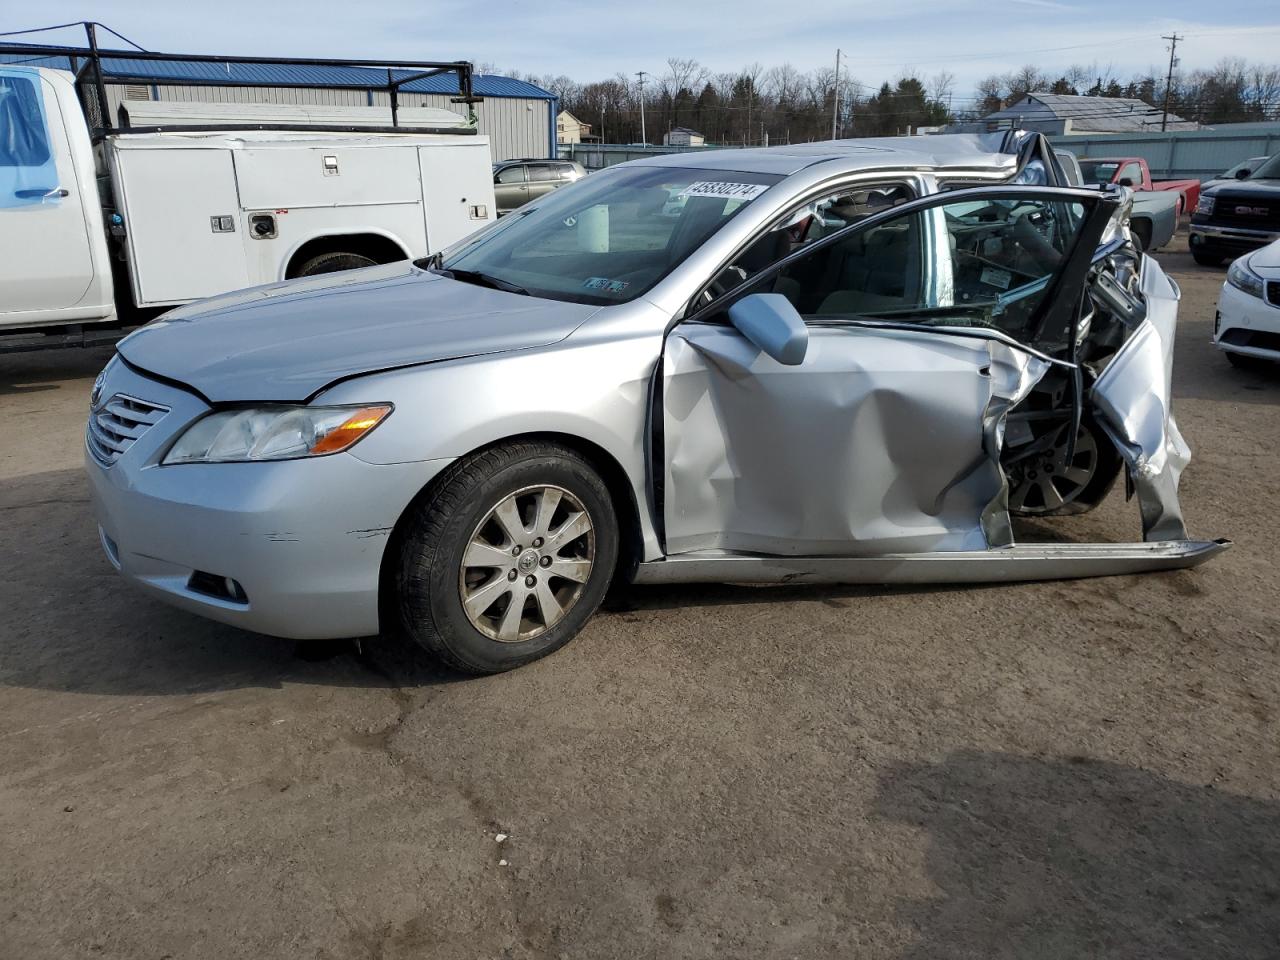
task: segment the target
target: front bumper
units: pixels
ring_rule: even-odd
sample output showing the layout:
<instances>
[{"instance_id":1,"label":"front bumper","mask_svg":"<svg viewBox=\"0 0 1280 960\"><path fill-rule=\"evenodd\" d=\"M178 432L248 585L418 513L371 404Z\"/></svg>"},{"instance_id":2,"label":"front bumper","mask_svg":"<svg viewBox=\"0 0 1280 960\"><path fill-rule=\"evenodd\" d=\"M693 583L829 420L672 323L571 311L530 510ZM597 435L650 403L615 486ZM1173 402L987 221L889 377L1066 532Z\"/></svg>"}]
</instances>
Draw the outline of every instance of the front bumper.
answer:
<instances>
[{"instance_id":1,"label":"front bumper","mask_svg":"<svg viewBox=\"0 0 1280 960\"><path fill-rule=\"evenodd\" d=\"M135 373L117 362L110 367L101 392L104 400L120 392L166 406L170 412L141 435L111 466L104 466L86 444L85 461L93 505L107 557L125 578L151 595L186 610L242 628L276 636L304 639L369 635L379 631L378 602L381 561L393 527L411 500L449 460L373 466L348 453L305 460L251 463L158 465L162 456L178 432L209 409L198 397Z\"/></svg>"},{"instance_id":2,"label":"front bumper","mask_svg":"<svg viewBox=\"0 0 1280 960\"><path fill-rule=\"evenodd\" d=\"M1192 248L1201 249L1210 249L1227 253L1243 254L1260 248L1280 238L1280 232L1271 230L1222 227L1191 222L1189 241Z\"/></svg>"},{"instance_id":3,"label":"front bumper","mask_svg":"<svg viewBox=\"0 0 1280 960\"><path fill-rule=\"evenodd\" d=\"M1261 298L1249 295L1224 282L1221 290L1215 323L1214 344L1224 351L1280 362L1280 306L1274 305Z\"/></svg>"}]
</instances>

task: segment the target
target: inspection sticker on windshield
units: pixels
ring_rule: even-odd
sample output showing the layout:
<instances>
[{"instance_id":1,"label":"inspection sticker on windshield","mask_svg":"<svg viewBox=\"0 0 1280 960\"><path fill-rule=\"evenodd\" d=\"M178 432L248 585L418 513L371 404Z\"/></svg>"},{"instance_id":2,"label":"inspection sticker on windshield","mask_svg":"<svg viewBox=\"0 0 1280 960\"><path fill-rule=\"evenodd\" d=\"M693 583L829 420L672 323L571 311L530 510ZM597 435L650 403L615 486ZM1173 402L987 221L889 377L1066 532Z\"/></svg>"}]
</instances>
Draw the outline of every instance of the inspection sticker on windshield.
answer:
<instances>
[{"instance_id":1,"label":"inspection sticker on windshield","mask_svg":"<svg viewBox=\"0 0 1280 960\"><path fill-rule=\"evenodd\" d=\"M598 290L613 293L620 293L629 286L629 282L613 280L597 277L593 277L585 279L582 286L587 289Z\"/></svg>"},{"instance_id":2,"label":"inspection sticker on windshield","mask_svg":"<svg viewBox=\"0 0 1280 960\"><path fill-rule=\"evenodd\" d=\"M692 183L681 191L677 196L690 197L715 197L741 200L745 202L753 199L767 189L769 185L708 181L699 181Z\"/></svg>"},{"instance_id":3,"label":"inspection sticker on windshield","mask_svg":"<svg viewBox=\"0 0 1280 960\"><path fill-rule=\"evenodd\" d=\"M1001 290L1007 290L1010 286L1012 279L1012 274L1007 271L989 267L985 267L982 271L979 279L982 284L995 287Z\"/></svg>"}]
</instances>

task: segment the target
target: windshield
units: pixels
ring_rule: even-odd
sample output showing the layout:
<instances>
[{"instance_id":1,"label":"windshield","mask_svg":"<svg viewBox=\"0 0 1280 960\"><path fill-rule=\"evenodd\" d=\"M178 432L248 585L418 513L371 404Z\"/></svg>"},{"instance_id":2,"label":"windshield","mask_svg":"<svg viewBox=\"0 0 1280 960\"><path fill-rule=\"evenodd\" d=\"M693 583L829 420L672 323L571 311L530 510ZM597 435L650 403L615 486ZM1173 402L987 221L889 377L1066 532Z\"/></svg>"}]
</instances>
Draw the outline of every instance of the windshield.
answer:
<instances>
[{"instance_id":1,"label":"windshield","mask_svg":"<svg viewBox=\"0 0 1280 960\"><path fill-rule=\"evenodd\" d=\"M1263 179L1280 179L1280 154L1273 156L1254 171L1249 178L1250 180Z\"/></svg>"},{"instance_id":2,"label":"windshield","mask_svg":"<svg viewBox=\"0 0 1280 960\"><path fill-rule=\"evenodd\" d=\"M601 305L627 302L646 292L767 188L782 179L779 175L653 166L625 167L594 174L513 212L498 225L446 253L440 268L491 285L548 298Z\"/></svg>"},{"instance_id":3,"label":"windshield","mask_svg":"<svg viewBox=\"0 0 1280 960\"><path fill-rule=\"evenodd\" d=\"M1107 185L1111 183L1119 166L1119 162L1080 160L1079 164L1085 184Z\"/></svg>"}]
</instances>

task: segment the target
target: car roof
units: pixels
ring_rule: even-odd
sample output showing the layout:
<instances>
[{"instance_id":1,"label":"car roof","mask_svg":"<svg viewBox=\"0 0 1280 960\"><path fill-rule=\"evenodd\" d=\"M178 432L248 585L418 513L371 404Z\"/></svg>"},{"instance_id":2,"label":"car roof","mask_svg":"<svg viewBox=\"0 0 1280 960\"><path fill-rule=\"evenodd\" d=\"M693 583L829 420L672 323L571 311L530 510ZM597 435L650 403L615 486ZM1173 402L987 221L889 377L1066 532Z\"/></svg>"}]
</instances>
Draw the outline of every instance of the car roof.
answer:
<instances>
[{"instance_id":1,"label":"car roof","mask_svg":"<svg viewBox=\"0 0 1280 960\"><path fill-rule=\"evenodd\" d=\"M748 149L706 149L647 157L627 162L628 166L666 166L696 169L790 175L818 163L830 163L843 172L887 167L932 169L965 168L1013 169L1017 162L1015 154L1001 151L1007 133L963 134L837 140Z\"/></svg>"}]
</instances>

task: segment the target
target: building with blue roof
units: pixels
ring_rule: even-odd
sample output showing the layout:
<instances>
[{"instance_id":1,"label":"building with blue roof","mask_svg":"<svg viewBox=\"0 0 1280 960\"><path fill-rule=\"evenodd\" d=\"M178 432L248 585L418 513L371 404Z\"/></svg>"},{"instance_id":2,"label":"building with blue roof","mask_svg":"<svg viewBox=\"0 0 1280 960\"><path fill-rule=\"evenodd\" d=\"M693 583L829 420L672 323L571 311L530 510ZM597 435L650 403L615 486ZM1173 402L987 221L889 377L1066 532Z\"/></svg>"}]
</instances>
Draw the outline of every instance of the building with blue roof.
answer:
<instances>
[{"instance_id":1,"label":"building with blue roof","mask_svg":"<svg viewBox=\"0 0 1280 960\"><path fill-rule=\"evenodd\" d=\"M305 65L281 63L219 63L196 58L173 61L144 60L122 55L104 55L102 61L109 105L114 116L121 102L145 100L227 103L263 103L390 107L390 95L368 87L387 84L387 70L366 67ZM555 119L559 101L553 93L519 79L494 75L473 75L473 92L485 100L470 107L452 102L458 91L458 76L453 72L408 81L399 89L398 102L401 107L437 107L466 115L469 109L475 114L479 134L489 136L494 161L520 157L554 157L556 153ZM67 70L71 68L66 55L5 54L6 43L0 43L0 61ZM412 75L413 70L389 71L396 79Z\"/></svg>"}]
</instances>

